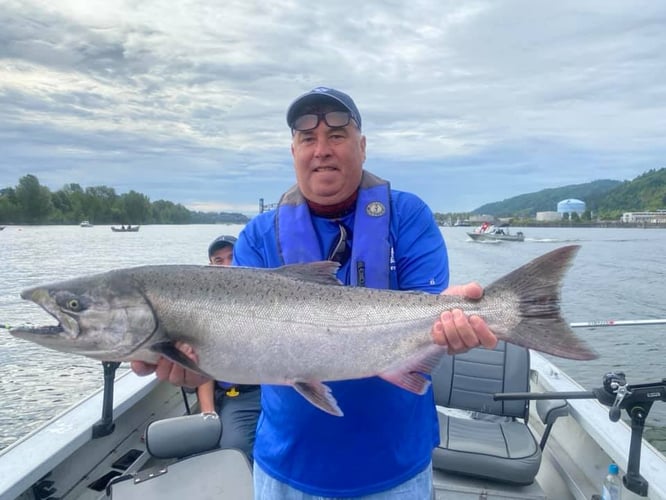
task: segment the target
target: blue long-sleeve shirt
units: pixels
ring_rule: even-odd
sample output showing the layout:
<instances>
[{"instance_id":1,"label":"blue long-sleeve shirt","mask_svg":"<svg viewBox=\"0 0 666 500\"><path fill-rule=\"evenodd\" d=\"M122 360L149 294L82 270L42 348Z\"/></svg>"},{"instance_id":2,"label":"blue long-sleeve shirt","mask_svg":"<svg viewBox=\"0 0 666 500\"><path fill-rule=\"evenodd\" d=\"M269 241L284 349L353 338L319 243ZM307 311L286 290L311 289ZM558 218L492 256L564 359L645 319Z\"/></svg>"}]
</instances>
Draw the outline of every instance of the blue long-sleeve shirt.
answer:
<instances>
[{"instance_id":1,"label":"blue long-sleeve shirt","mask_svg":"<svg viewBox=\"0 0 666 500\"><path fill-rule=\"evenodd\" d=\"M428 465L433 447L439 443L438 423L431 389L421 397L376 377L347 381L327 382L344 413L343 417L332 416L316 408L289 386L262 385L262 414L258 422L254 459L269 475L309 494L325 496L361 496L389 489L413 477ZM447 253L442 236L427 205L413 194L392 190L390 235L395 263L391 268L391 288L439 293L448 286L449 274ZM274 211L261 214L252 220L242 232L234 249L234 263L241 266L258 267L276 267L282 265L278 249ZM325 259L339 234L338 222L314 216L312 220L320 244L321 260ZM340 221L353 228L354 216L353 212ZM349 275L346 263L337 274L343 280Z\"/></svg>"}]
</instances>

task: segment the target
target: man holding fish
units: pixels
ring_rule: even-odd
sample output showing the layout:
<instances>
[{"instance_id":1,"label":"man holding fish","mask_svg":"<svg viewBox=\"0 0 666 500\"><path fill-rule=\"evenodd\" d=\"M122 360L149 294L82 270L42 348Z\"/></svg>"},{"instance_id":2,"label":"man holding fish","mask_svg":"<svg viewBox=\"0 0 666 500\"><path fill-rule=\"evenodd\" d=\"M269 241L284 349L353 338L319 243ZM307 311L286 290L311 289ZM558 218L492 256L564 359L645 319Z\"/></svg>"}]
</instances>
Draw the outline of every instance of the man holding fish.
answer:
<instances>
[{"instance_id":1,"label":"man holding fish","mask_svg":"<svg viewBox=\"0 0 666 500\"><path fill-rule=\"evenodd\" d=\"M156 373L160 379L193 387L212 379L262 386L261 409L254 450L255 497L259 499L361 498L366 499L430 499L432 491L431 451L439 441L438 423L428 376L443 357L479 346L494 348L498 339L566 358L582 360L593 359L597 355L575 336L560 314L560 287L565 272L579 248L575 244L557 248L514 270L482 289L477 283L448 288L448 260L444 242L430 210L417 196L391 189L388 183L364 170L366 140L361 131L361 116L350 96L330 88L317 88L297 98L287 112L297 184L283 195L277 209L254 218L241 233L234 250L234 266L154 265L120 269L25 289L20 296L39 305L59 322L55 325L26 325L10 329L13 335L53 349L106 361L131 361L136 374Z\"/></svg>"},{"instance_id":2,"label":"man holding fish","mask_svg":"<svg viewBox=\"0 0 666 500\"><path fill-rule=\"evenodd\" d=\"M257 216L242 232L234 250L234 265L272 269L283 265L328 260L338 262L337 277L344 285L397 290L410 290L461 295L471 299L481 298L484 290L477 284L450 287L446 246L429 208L416 195L392 190L387 182L362 169L366 156L366 138L361 132L361 116L352 98L335 89L318 87L297 98L288 109L287 122L292 134L291 148L297 184L284 194L277 209ZM300 381L292 385L262 385L262 411L257 430L255 449L255 499L304 499L326 497L401 499L431 499L432 493L431 451L440 438L432 393L426 381L411 376L417 371L428 373L444 350L419 365L397 367L394 373L384 373L380 376L332 382ZM482 318L455 309L443 312L431 327L432 339L452 355L479 346L493 348L498 340ZM180 385L196 386L203 381L202 376L162 357L156 365L134 360L132 367L137 374L156 373L159 378ZM180 347L196 362L198 353L182 343Z\"/></svg>"}]
</instances>

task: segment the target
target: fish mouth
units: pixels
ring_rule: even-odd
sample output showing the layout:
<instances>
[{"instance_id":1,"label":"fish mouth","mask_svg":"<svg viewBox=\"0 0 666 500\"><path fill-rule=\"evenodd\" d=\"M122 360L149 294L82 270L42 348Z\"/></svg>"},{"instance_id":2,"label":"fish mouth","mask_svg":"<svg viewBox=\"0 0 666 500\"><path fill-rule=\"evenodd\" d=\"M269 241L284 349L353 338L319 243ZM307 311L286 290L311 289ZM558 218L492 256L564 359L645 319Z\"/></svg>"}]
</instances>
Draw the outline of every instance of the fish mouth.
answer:
<instances>
[{"instance_id":1,"label":"fish mouth","mask_svg":"<svg viewBox=\"0 0 666 500\"><path fill-rule=\"evenodd\" d=\"M10 334L20 337L39 336L59 336L67 331L63 326L63 318L60 317L52 310L55 305L53 298L47 289L43 288L32 288L24 290L21 294L21 297L26 300L30 300L40 306L42 310L57 321L57 325L47 325L41 326L23 325L10 329ZM71 319L76 323L76 318ZM68 325L71 321L65 321Z\"/></svg>"},{"instance_id":2,"label":"fish mouth","mask_svg":"<svg viewBox=\"0 0 666 500\"><path fill-rule=\"evenodd\" d=\"M33 335L48 336L50 335L57 336L64 333L64 329L59 323L58 325L38 326L39 327L27 326L21 326L9 329L9 333L16 336L24 336Z\"/></svg>"}]
</instances>

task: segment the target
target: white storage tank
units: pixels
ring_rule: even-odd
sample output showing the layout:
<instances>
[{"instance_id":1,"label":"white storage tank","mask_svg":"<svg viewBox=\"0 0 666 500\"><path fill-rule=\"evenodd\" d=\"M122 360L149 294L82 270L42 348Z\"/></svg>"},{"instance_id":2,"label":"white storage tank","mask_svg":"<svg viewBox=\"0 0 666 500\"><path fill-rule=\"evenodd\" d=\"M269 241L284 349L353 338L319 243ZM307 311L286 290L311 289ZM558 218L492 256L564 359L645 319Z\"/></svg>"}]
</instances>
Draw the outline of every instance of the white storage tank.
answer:
<instances>
[{"instance_id":1,"label":"white storage tank","mask_svg":"<svg viewBox=\"0 0 666 500\"><path fill-rule=\"evenodd\" d=\"M586 204L582 201L577 199L567 199L560 201L557 205L557 212L561 214L567 213L571 213L575 212L581 215L585 212L586 208Z\"/></svg>"}]
</instances>

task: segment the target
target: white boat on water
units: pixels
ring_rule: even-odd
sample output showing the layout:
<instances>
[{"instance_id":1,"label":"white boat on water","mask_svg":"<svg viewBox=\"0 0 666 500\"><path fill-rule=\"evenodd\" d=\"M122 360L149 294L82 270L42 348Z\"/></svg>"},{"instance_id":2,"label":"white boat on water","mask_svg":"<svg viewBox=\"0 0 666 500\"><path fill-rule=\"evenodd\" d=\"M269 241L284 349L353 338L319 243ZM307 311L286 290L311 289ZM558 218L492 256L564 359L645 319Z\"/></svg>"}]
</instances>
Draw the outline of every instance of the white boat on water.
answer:
<instances>
[{"instance_id":1,"label":"white boat on water","mask_svg":"<svg viewBox=\"0 0 666 500\"><path fill-rule=\"evenodd\" d=\"M508 224L497 226L486 223L484 224L472 232L468 232L467 234L473 241L513 241L520 242L524 241L524 233L520 231L511 234Z\"/></svg>"},{"instance_id":2,"label":"white boat on water","mask_svg":"<svg viewBox=\"0 0 666 500\"><path fill-rule=\"evenodd\" d=\"M243 454L235 450L204 451L217 441L209 414L182 418L196 398L167 383L128 372L121 375L108 387L116 390L114 395L107 393L106 402L113 411L100 420L106 392L100 390L0 452L0 499L102 499L109 498L174 499L194 494L192 488L196 484L196 498L252 499L251 469ZM632 430L624 421L613 422L609 418L609 407L590 399L572 399L583 389L541 355L531 352L529 383L530 390L537 393L553 391L569 395L568 405L554 405L544 424L534 401L529 406L529 432L521 422L484 415L480 417L451 408L439 407L443 443L433 454L435 498L505 499L590 499L599 491L609 463L618 463L623 475L631 477L634 489L646 488L647 498L666 500L666 457L634 433L634 448L630 454ZM439 391L464 404L464 374L457 371L471 360L464 357L475 352L483 358L489 351L478 349L464 355L447 358L434 379L436 399ZM506 451L509 469L498 479L483 477L501 472L503 467L484 447L493 447L492 431L500 428L501 434L535 436ZM446 453L463 453L465 460L447 460L454 467L471 467L473 476L439 467L441 459L447 468ZM663 379L651 389L653 401L666 401L666 391ZM481 428L466 439L464 428L467 421ZM641 498L624 487L623 498ZM157 420L149 429L158 429L144 439L148 425ZM544 435L548 438L542 452L538 445ZM443 387L438 382L444 376L451 387ZM553 415L566 414L557 419L548 432ZM482 364L471 365L475 373ZM179 460L174 457L192 454ZM508 366L516 367L515 359Z\"/></svg>"},{"instance_id":3,"label":"white boat on water","mask_svg":"<svg viewBox=\"0 0 666 500\"><path fill-rule=\"evenodd\" d=\"M138 232L140 228L140 225L133 226L131 225L121 225L120 227L112 226L111 229L114 232Z\"/></svg>"},{"instance_id":4,"label":"white boat on water","mask_svg":"<svg viewBox=\"0 0 666 500\"><path fill-rule=\"evenodd\" d=\"M87 220L83 220L80 224L80 227L86 228L90 228L94 225Z\"/></svg>"}]
</instances>

